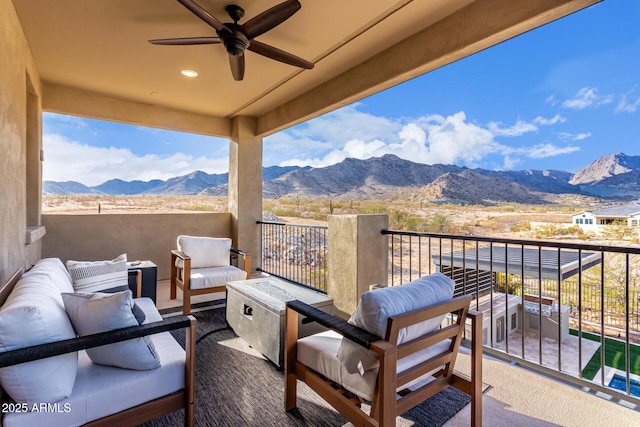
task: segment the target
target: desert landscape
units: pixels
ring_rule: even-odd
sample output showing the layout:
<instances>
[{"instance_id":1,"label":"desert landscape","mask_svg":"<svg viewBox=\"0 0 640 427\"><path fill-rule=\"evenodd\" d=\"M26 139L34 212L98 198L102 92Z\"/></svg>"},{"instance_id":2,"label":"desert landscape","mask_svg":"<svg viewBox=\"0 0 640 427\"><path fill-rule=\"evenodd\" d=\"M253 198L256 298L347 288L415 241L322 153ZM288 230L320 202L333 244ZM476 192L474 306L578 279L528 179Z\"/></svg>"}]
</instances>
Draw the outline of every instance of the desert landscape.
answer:
<instances>
[{"instance_id":1,"label":"desert landscape","mask_svg":"<svg viewBox=\"0 0 640 427\"><path fill-rule=\"evenodd\" d=\"M531 223L550 223L566 227L570 225L572 214L591 207L551 205L508 205L494 206L423 203L412 200L356 200L352 201L296 197L296 198L263 199L263 210L285 222L299 224L325 225L329 214L388 214L390 218L390 228L417 231L447 232L456 234L501 237L535 238L534 233L531 229ZM222 196L186 195L141 195L125 196L103 195L44 195L42 201L44 214L180 213L209 211L227 212L227 198Z\"/></svg>"}]
</instances>

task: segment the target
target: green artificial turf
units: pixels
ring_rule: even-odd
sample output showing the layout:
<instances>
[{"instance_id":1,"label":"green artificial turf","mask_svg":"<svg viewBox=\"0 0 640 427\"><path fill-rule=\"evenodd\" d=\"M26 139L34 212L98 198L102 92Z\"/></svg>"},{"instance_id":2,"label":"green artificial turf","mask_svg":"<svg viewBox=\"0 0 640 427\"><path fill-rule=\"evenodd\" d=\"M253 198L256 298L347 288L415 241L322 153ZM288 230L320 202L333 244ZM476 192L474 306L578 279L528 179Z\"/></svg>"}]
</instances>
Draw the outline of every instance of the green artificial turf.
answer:
<instances>
[{"instance_id":1,"label":"green artificial turf","mask_svg":"<svg viewBox=\"0 0 640 427\"><path fill-rule=\"evenodd\" d=\"M625 342L615 339L605 337L605 365L626 372L626 357ZM582 371L583 379L593 380L601 366L601 351L602 347L599 347ZM640 375L640 347L631 343L629 346L630 356L630 373ZM601 338L599 335L583 332L581 337L597 342L601 342ZM570 333L577 336L577 331L571 329Z\"/></svg>"}]
</instances>

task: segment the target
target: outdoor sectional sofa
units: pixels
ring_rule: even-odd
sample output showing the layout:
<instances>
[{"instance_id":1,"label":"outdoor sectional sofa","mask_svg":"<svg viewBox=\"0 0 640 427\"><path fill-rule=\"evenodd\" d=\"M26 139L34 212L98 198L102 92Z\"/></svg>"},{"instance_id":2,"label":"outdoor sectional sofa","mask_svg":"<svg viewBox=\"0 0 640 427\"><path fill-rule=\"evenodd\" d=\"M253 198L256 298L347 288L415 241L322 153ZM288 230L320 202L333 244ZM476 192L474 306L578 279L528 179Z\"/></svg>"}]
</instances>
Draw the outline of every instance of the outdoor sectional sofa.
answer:
<instances>
[{"instance_id":1,"label":"outdoor sectional sofa","mask_svg":"<svg viewBox=\"0 0 640 427\"><path fill-rule=\"evenodd\" d=\"M193 426L195 359L195 319L190 316L178 316L163 320L152 301L147 298L132 298L129 290L99 297L112 302L130 317L129 308L135 313L135 325L106 332L78 335L79 323L72 324L69 298L76 298L68 271L59 259L51 258L39 261L27 274L19 270L0 288L0 381L3 391L2 426L113 426L134 426L170 412L185 408L185 425ZM82 320L84 326L96 321L103 315L95 306L87 306L90 317ZM185 350L180 346L169 331L186 328ZM154 366L137 366L137 352L141 347ZM105 355L117 359L99 364L91 360ZM96 303L92 296L80 297L78 303ZM134 369L105 365L104 363L132 365ZM107 322L120 315L105 313Z\"/></svg>"}]
</instances>

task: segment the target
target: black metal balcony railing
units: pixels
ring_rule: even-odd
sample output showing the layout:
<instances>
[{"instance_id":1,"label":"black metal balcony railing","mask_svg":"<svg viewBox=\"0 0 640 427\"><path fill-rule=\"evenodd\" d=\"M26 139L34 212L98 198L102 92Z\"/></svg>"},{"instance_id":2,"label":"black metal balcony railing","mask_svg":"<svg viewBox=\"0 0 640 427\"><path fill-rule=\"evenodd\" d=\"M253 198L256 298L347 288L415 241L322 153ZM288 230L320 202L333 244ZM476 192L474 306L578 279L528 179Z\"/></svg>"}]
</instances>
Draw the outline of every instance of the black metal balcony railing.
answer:
<instances>
[{"instance_id":1,"label":"black metal balcony railing","mask_svg":"<svg viewBox=\"0 0 640 427\"><path fill-rule=\"evenodd\" d=\"M262 221L258 221L262 229L262 255L261 266L258 270L323 292L327 291L327 266L326 262L327 244L327 226L301 225Z\"/></svg>"},{"instance_id":2,"label":"black metal balcony railing","mask_svg":"<svg viewBox=\"0 0 640 427\"><path fill-rule=\"evenodd\" d=\"M640 339L639 329L640 248L507 239L383 230L382 234L389 235L389 285L402 284L418 277L438 271L453 278L456 283L455 293L476 295L475 308L484 313L484 334L485 350L522 364L637 404L640 399Z\"/></svg>"}]
</instances>

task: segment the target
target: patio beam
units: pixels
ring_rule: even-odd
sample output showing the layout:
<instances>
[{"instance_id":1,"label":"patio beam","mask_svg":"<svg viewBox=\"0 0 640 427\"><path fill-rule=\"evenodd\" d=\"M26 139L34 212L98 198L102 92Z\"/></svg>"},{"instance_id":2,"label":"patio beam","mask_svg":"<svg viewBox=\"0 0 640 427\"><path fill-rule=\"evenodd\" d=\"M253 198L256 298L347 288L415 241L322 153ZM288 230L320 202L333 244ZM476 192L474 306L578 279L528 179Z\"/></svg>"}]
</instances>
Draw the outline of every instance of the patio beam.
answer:
<instances>
[{"instance_id":1,"label":"patio beam","mask_svg":"<svg viewBox=\"0 0 640 427\"><path fill-rule=\"evenodd\" d=\"M146 103L130 101L120 98L86 90L79 89L47 82L43 82L42 107L44 111L123 123L205 135L226 138L231 137L231 120L227 118L215 117Z\"/></svg>"},{"instance_id":2,"label":"patio beam","mask_svg":"<svg viewBox=\"0 0 640 427\"><path fill-rule=\"evenodd\" d=\"M349 70L259 117L257 123L256 135L267 135L310 119L451 63L591 5L602 0L541 0L531 1L495 0L477 0L448 17L392 46Z\"/></svg>"}]
</instances>

